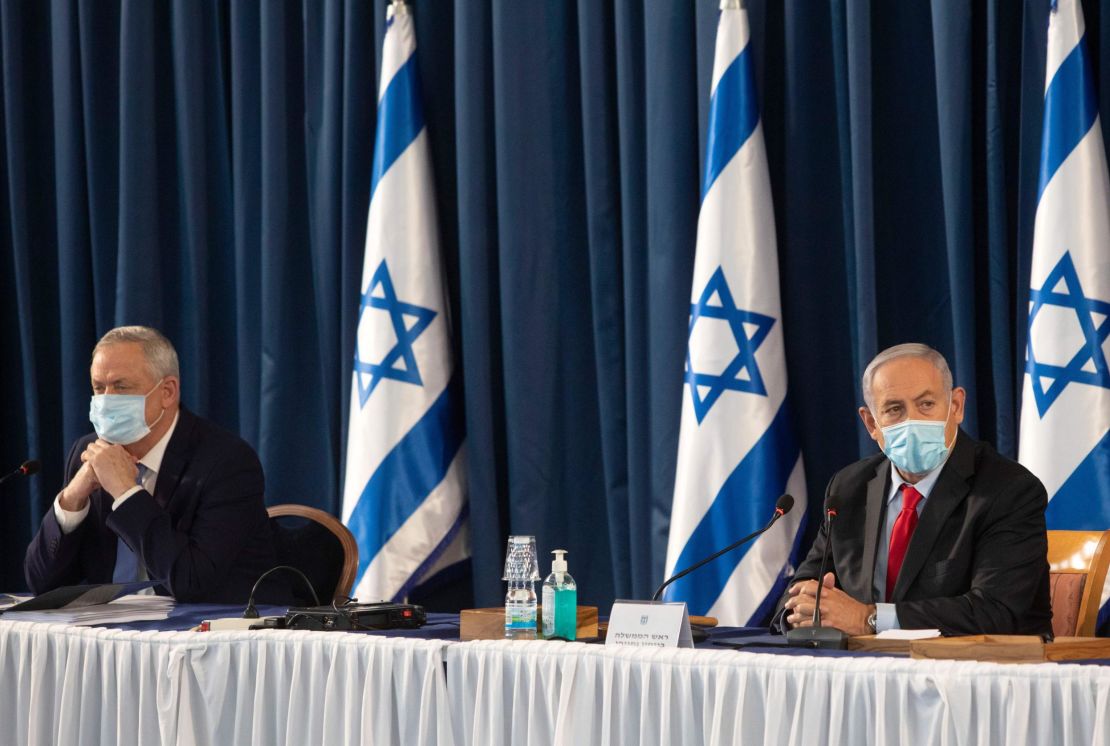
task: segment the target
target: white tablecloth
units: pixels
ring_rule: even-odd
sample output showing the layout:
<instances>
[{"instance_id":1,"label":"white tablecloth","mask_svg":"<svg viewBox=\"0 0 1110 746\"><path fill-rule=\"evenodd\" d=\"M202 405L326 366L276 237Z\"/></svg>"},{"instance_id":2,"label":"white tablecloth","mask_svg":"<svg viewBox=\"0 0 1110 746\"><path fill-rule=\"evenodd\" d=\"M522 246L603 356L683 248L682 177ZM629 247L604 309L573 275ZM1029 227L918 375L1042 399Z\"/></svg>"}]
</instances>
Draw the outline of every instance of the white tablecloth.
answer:
<instances>
[{"instance_id":1,"label":"white tablecloth","mask_svg":"<svg viewBox=\"0 0 1110 746\"><path fill-rule=\"evenodd\" d=\"M447 651L448 688L456 742L486 746L501 744L614 744L795 744L801 746L882 744L1052 744L1110 744L1110 667L1067 664L1010 665L949 661L915 661L889 658L796 656L705 650L643 650L562 643L485 641L452 645Z\"/></svg>"},{"instance_id":2,"label":"white tablecloth","mask_svg":"<svg viewBox=\"0 0 1110 746\"><path fill-rule=\"evenodd\" d=\"M797 744L801 746L881 744L1110 744L1110 667L1060 664L1014 665L856 657L812 657L706 650L642 650L564 643L490 641L463 643L327 633L272 631L253 633L132 632L0 621L0 743L27 744L469 744Z\"/></svg>"},{"instance_id":3,"label":"white tablecloth","mask_svg":"<svg viewBox=\"0 0 1110 746\"><path fill-rule=\"evenodd\" d=\"M442 651L447 642L296 631L198 633L184 632L135 632L0 621L0 744L63 744L297 744L452 744Z\"/></svg>"}]
</instances>

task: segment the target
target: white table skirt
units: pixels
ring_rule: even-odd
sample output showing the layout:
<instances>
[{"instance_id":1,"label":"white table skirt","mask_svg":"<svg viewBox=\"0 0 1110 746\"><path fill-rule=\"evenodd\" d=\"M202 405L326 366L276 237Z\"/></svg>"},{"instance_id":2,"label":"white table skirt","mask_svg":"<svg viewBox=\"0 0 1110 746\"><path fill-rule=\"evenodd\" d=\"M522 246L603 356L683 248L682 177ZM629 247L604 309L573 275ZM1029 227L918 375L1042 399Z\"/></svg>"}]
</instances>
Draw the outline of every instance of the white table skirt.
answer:
<instances>
[{"instance_id":1,"label":"white table skirt","mask_svg":"<svg viewBox=\"0 0 1110 746\"><path fill-rule=\"evenodd\" d=\"M880 744L1110 744L1110 667L1057 664L1021 665L851 657L809 657L707 650L641 650L563 643L487 641L466 643L307 632L271 631L260 633L133 632L0 621L0 743L37 744L481 744L796 744L800 746Z\"/></svg>"},{"instance_id":2,"label":"white table skirt","mask_svg":"<svg viewBox=\"0 0 1110 746\"><path fill-rule=\"evenodd\" d=\"M0 742L16 744L220 744L451 744L452 738L443 664L445 642L297 631L196 633L186 632L137 632L0 621Z\"/></svg>"},{"instance_id":3,"label":"white table skirt","mask_svg":"<svg viewBox=\"0 0 1110 746\"><path fill-rule=\"evenodd\" d=\"M883 744L1051 744L1055 746L1110 744L1110 667L1067 664L1007 665L959 661L916 661L888 658L793 656L706 650L641 650L566 643L484 641L452 645L447 651L448 687L456 742L463 744L569 744L796 744L800 746Z\"/></svg>"}]
</instances>

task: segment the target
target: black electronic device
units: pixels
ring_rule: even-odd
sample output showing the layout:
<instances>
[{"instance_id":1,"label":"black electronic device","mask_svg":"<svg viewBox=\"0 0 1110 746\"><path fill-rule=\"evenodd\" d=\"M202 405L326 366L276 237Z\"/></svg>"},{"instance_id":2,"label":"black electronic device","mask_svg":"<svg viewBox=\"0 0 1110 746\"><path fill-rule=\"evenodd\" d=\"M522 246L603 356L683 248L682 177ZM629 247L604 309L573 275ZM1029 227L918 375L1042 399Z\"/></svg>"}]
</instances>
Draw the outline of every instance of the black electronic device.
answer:
<instances>
[{"instance_id":1,"label":"black electronic device","mask_svg":"<svg viewBox=\"0 0 1110 746\"><path fill-rule=\"evenodd\" d=\"M401 629L416 629L426 624L426 614L423 606L382 602L378 603L352 603L343 605L290 608L285 615L284 624L285 629L328 631L371 631Z\"/></svg>"}]
</instances>

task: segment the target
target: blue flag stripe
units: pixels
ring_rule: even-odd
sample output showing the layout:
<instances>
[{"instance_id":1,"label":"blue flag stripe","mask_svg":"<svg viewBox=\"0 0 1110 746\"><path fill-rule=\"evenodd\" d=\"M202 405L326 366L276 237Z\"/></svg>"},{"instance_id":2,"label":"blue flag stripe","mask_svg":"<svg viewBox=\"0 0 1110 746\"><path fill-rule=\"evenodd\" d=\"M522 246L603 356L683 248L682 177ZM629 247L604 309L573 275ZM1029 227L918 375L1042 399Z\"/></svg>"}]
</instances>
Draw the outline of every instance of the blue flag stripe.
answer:
<instances>
[{"instance_id":1,"label":"blue flag stripe","mask_svg":"<svg viewBox=\"0 0 1110 746\"><path fill-rule=\"evenodd\" d=\"M469 502L464 502L457 518L442 540L410 576L390 601L398 603L407 597L416 585L418 581L423 580L426 572L439 558L455 539L469 515Z\"/></svg>"},{"instance_id":2,"label":"blue flag stripe","mask_svg":"<svg viewBox=\"0 0 1110 746\"><path fill-rule=\"evenodd\" d=\"M371 200L384 174L419 134L425 124L416 65L416 55L412 54L391 80L379 105L377 115L378 125L372 168Z\"/></svg>"},{"instance_id":3,"label":"blue flag stripe","mask_svg":"<svg viewBox=\"0 0 1110 746\"><path fill-rule=\"evenodd\" d=\"M785 489L788 479L798 460L800 449L793 432L788 407L784 401L769 427L725 481L716 497L685 545L672 571L684 569L739 538L760 528L770 519L776 502ZM693 614L705 614L720 595L732 573L752 544L748 544L668 586L666 598L686 601Z\"/></svg>"},{"instance_id":4,"label":"blue flag stripe","mask_svg":"<svg viewBox=\"0 0 1110 746\"><path fill-rule=\"evenodd\" d=\"M358 543L360 556L356 579L360 579L368 566L388 541L443 479L455 458L464 439L463 430L455 415L458 395L458 377L457 372L436 401L385 458L366 484L347 523Z\"/></svg>"},{"instance_id":5,"label":"blue flag stripe","mask_svg":"<svg viewBox=\"0 0 1110 746\"><path fill-rule=\"evenodd\" d=\"M1056 72L1046 94L1038 192L1038 201L1057 170L1094 124L1098 112L1086 54L1086 39L1084 35Z\"/></svg>"},{"instance_id":6,"label":"blue flag stripe","mask_svg":"<svg viewBox=\"0 0 1110 746\"><path fill-rule=\"evenodd\" d=\"M1104 530L1110 526L1110 503L1098 496L1110 496L1110 430L1099 442L1069 476L1050 501L1046 513L1046 524L1051 527L1064 527L1074 530Z\"/></svg>"},{"instance_id":7,"label":"blue flag stripe","mask_svg":"<svg viewBox=\"0 0 1110 746\"><path fill-rule=\"evenodd\" d=\"M706 167L702 191L702 201L722 171L752 134L759 122L759 116L750 43L733 61L722 75L711 99L708 120L708 135Z\"/></svg>"}]
</instances>

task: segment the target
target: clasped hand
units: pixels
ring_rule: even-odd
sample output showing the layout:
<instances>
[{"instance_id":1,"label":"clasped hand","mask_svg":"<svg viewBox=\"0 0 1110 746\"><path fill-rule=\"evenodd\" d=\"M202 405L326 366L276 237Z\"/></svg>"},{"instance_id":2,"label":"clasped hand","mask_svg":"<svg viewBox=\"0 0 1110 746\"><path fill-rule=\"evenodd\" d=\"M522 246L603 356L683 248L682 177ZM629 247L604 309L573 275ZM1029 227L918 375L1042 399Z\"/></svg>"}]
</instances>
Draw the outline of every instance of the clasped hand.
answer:
<instances>
[{"instance_id":1,"label":"clasped hand","mask_svg":"<svg viewBox=\"0 0 1110 746\"><path fill-rule=\"evenodd\" d=\"M135 485L138 472L137 459L121 446L99 439L88 445L81 455L82 466L63 491L61 500L63 509L74 511L83 509L93 491L101 487L115 499Z\"/></svg>"},{"instance_id":2,"label":"clasped hand","mask_svg":"<svg viewBox=\"0 0 1110 746\"><path fill-rule=\"evenodd\" d=\"M866 622L872 608L856 600L843 591L835 587L835 576L829 571L823 579L824 588L821 597L821 622L823 626L834 627L852 635L866 634L870 632ZM786 614L786 622L792 627L812 627L812 618L816 603L817 583L813 580L806 580L794 584L788 591L789 597L785 604Z\"/></svg>"}]
</instances>

